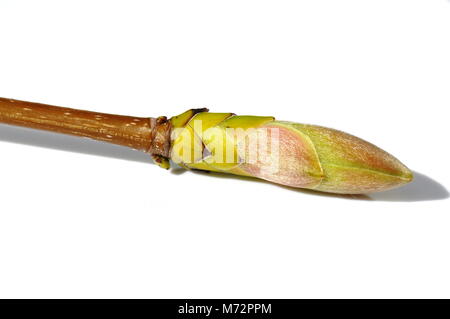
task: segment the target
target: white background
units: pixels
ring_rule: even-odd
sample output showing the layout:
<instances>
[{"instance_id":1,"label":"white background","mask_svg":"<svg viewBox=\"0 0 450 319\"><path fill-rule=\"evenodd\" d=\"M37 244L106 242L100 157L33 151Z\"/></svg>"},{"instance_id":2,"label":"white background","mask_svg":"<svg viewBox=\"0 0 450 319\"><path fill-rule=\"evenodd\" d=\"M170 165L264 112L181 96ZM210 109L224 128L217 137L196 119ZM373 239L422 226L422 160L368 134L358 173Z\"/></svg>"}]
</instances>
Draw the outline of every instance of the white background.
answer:
<instances>
[{"instance_id":1,"label":"white background","mask_svg":"<svg viewBox=\"0 0 450 319\"><path fill-rule=\"evenodd\" d=\"M96 142L0 125L0 297L132 297L161 298L232 297L274 298L353 297L450 297L450 207L446 188L450 188L448 135L450 98L450 2L442 0L197 1L0 1L0 96L104 112L143 116L174 115L192 107L208 107L213 111L257 115L273 115L280 119L331 126L367 139L395 155L417 173L415 182L401 189L366 197L342 197L287 189L268 183L200 173L161 170L143 153Z\"/></svg>"}]
</instances>

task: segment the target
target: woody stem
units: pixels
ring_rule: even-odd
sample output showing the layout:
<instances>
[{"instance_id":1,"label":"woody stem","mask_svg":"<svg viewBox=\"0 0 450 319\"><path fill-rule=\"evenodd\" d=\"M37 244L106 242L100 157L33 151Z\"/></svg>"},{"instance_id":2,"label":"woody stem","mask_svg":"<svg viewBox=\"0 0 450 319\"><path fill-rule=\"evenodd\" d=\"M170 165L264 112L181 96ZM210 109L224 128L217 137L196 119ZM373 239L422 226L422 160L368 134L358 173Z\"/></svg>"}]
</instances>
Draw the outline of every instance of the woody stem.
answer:
<instances>
[{"instance_id":1,"label":"woody stem","mask_svg":"<svg viewBox=\"0 0 450 319\"><path fill-rule=\"evenodd\" d=\"M169 152L170 128L170 124L165 117L157 118L148 118L117 115L94 112L61 107L9 99L0 98L0 123L20 126L83 137L129 147L142 151L167 157Z\"/></svg>"}]
</instances>

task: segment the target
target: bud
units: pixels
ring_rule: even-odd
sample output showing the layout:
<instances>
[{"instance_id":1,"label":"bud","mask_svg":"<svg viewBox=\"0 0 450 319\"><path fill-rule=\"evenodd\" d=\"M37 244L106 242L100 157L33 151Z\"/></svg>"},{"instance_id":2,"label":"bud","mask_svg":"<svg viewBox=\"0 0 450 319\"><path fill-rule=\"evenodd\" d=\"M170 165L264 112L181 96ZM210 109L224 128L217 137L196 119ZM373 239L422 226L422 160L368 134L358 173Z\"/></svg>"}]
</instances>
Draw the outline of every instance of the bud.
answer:
<instances>
[{"instance_id":1,"label":"bud","mask_svg":"<svg viewBox=\"0 0 450 319\"><path fill-rule=\"evenodd\" d=\"M271 131L278 130L279 148L278 155L270 157L270 161L278 166L278 170L273 169L269 170L264 168L262 162L254 163L244 163L239 167L250 175L276 183L294 187L307 188L326 192L350 194L368 193L382 191L394 188L410 182L413 178L412 172L396 158L372 144L349 134L333 129L312 125L299 124L290 122L274 121L258 127L257 131L263 131L267 133L258 135L271 137ZM238 148L241 155L251 151L246 143L239 144ZM260 140L259 143L269 143L269 141Z\"/></svg>"}]
</instances>

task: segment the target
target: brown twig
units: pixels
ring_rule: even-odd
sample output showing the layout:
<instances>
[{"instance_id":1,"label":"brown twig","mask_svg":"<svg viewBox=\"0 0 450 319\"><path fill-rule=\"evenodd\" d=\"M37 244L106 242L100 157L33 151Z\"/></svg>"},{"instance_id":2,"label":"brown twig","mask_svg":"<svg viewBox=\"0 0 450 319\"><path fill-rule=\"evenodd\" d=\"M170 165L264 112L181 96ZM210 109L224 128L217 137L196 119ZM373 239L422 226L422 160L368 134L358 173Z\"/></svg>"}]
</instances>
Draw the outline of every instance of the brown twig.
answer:
<instances>
[{"instance_id":1,"label":"brown twig","mask_svg":"<svg viewBox=\"0 0 450 319\"><path fill-rule=\"evenodd\" d=\"M0 123L15 125L84 137L129 147L142 151L161 156L168 157L170 145L170 123L165 117L153 118L148 118L125 116L101 113L54 106L44 104L28 102L4 98L0 98Z\"/></svg>"}]
</instances>

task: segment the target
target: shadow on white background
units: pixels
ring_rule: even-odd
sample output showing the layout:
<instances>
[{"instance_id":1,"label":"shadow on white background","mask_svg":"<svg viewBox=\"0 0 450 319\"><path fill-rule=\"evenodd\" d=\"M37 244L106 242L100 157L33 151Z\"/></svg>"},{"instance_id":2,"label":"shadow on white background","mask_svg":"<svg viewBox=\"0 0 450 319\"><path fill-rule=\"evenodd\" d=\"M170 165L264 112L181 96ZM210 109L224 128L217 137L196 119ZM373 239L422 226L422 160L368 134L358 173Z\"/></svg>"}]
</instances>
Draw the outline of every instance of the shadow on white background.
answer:
<instances>
[{"instance_id":1,"label":"shadow on white background","mask_svg":"<svg viewBox=\"0 0 450 319\"><path fill-rule=\"evenodd\" d=\"M0 124L0 142L8 142L33 146L78 153L100 156L147 163L154 163L148 154L133 150L133 149L96 141L86 138L82 138L74 136L66 135L31 129Z\"/></svg>"},{"instance_id":2,"label":"shadow on white background","mask_svg":"<svg viewBox=\"0 0 450 319\"><path fill-rule=\"evenodd\" d=\"M431 178L425 175L415 171L413 171L414 175L414 179L411 183L399 188L384 192L377 193L368 195L374 200L387 201L401 201L408 202L421 201L440 200L449 198L449 193L444 186Z\"/></svg>"},{"instance_id":3,"label":"shadow on white background","mask_svg":"<svg viewBox=\"0 0 450 319\"><path fill-rule=\"evenodd\" d=\"M149 155L142 152L136 151L128 148L106 143L99 142L85 138L81 138L72 136L0 124L0 141L53 149L92 155L115 158L125 160L147 163L153 163ZM275 185L266 181L226 174L203 172L201 173L207 173L217 178L225 178L238 179L246 181L266 183L293 191L310 194L314 196L322 196L358 200L392 201L393 202L407 202L441 200L449 198L449 193L445 187L438 182L427 176L418 172L414 172L415 177L413 182L400 188L384 192L367 195L340 195L324 193ZM171 171L174 174L181 174L186 170L176 169Z\"/></svg>"}]
</instances>

